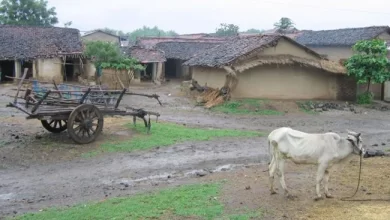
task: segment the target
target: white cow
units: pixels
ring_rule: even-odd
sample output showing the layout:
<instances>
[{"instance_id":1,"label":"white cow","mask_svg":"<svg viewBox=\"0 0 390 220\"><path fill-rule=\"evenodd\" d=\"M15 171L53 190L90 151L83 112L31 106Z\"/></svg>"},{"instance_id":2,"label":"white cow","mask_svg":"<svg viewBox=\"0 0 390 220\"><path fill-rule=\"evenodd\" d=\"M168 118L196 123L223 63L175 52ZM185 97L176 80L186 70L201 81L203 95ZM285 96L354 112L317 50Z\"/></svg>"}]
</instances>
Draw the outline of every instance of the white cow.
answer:
<instances>
[{"instance_id":1,"label":"white cow","mask_svg":"<svg viewBox=\"0 0 390 220\"><path fill-rule=\"evenodd\" d=\"M289 159L296 164L318 164L318 168L316 180L316 195L315 200L323 199L320 193L320 184L323 179L324 183L325 196L328 198L332 198L328 190L329 172L328 170L332 164L340 162L355 154L359 155L363 155L365 151L362 144L361 134L351 131L347 131L349 135L345 138L340 137L338 134L331 132L320 134L312 134L299 131L286 127L282 127L272 131L268 137L268 142L270 154L269 174L270 188L271 194L275 194L274 186L273 184L275 171L279 171L278 174L282 188L284 189L285 195L289 198L293 197L288 192L284 178L284 167L285 159Z\"/></svg>"}]
</instances>

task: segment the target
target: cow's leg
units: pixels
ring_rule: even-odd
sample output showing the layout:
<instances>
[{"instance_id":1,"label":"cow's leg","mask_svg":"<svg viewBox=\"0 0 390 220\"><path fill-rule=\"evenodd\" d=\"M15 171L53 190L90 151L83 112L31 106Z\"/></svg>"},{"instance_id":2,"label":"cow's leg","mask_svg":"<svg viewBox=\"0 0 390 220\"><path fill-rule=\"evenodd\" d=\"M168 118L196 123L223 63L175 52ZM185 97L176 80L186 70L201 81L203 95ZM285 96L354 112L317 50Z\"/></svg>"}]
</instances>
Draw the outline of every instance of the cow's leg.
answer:
<instances>
[{"instance_id":1,"label":"cow's leg","mask_svg":"<svg viewBox=\"0 0 390 220\"><path fill-rule=\"evenodd\" d=\"M285 182L284 175L284 167L285 161L281 159L281 160L278 161L278 172L279 170L278 174L280 182L281 185L284 190L285 195L287 198L291 198L291 199L295 197L291 195L290 195Z\"/></svg>"},{"instance_id":2,"label":"cow's leg","mask_svg":"<svg viewBox=\"0 0 390 220\"><path fill-rule=\"evenodd\" d=\"M276 164L275 157L273 157L270 163L269 168L269 179L271 195L276 193L274 189L274 177L276 169Z\"/></svg>"},{"instance_id":3,"label":"cow's leg","mask_svg":"<svg viewBox=\"0 0 390 220\"><path fill-rule=\"evenodd\" d=\"M324 184L325 196L328 198L333 198L333 197L329 192L328 186L329 178L329 170L327 170L329 169L325 170L324 180Z\"/></svg>"},{"instance_id":4,"label":"cow's leg","mask_svg":"<svg viewBox=\"0 0 390 220\"><path fill-rule=\"evenodd\" d=\"M320 192L320 186L321 182L324 178L325 172L327 168L327 164L320 163L318 167L317 175L316 180L316 195L315 199L316 201L322 199L322 196Z\"/></svg>"}]
</instances>

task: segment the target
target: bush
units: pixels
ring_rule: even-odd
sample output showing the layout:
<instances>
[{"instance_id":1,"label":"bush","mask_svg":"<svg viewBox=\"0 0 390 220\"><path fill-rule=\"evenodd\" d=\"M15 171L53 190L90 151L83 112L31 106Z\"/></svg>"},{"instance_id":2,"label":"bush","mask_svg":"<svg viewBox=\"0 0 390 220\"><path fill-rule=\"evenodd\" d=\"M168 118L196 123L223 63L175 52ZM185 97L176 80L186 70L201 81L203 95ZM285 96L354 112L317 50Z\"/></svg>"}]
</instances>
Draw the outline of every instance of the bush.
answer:
<instances>
[{"instance_id":1,"label":"bush","mask_svg":"<svg viewBox=\"0 0 390 220\"><path fill-rule=\"evenodd\" d=\"M357 99L357 103L360 104L371 104L374 97L374 94L371 92L365 92L363 93L358 95Z\"/></svg>"}]
</instances>

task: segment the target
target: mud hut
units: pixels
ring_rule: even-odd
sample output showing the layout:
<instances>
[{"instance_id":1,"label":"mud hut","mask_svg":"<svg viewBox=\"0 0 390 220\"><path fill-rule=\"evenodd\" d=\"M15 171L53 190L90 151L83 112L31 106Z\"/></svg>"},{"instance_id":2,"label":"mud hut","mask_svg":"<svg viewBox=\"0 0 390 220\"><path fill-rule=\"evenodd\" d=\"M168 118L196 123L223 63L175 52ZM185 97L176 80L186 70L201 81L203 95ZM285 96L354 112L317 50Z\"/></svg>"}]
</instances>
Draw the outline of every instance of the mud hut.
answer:
<instances>
[{"instance_id":1,"label":"mud hut","mask_svg":"<svg viewBox=\"0 0 390 220\"><path fill-rule=\"evenodd\" d=\"M354 100L356 96L356 81L345 74L346 70L339 63L327 60L317 53L286 36L275 34L270 35L239 36L220 45L205 51L197 56L187 61L183 65L192 67L192 78L197 81L200 85L205 85L216 88L220 88L228 84L232 97L241 98L293 99L303 99Z\"/></svg>"},{"instance_id":2,"label":"mud hut","mask_svg":"<svg viewBox=\"0 0 390 220\"><path fill-rule=\"evenodd\" d=\"M145 69L144 71L134 71L134 83L138 83L142 81L146 81L161 82L162 80L163 63L167 61L165 57L164 52L158 49L145 48L140 46L134 46L123 49L124 53L128 56L133 58L137 60L144 65Z\"/></svg>"},{"instance_id":3,"label":"mud hut","mask_svg":"<svg viewBox=\"0 0 390 220\"><path fill-rule=\"evenodd\" d=\"M220 44L220 42L199 42L193 41L191 42L163 42L157 43L155 47L160 50L164 52L165 58L167 59L163 67L163 71L165 78L172 79L191 79L191 71L189 67L181 65L185 62L203 51L210 49Z\"/></svg>"},{"instance_id":4,"label":"mud hut","mask_svg":"<svg viewBox=\"0 0 390 220\"><path fill-rule=\"evenodd\" d=\"M84 73L83 62L83 47L80 35L79 30L71 28L49 27L22 26L6 25L0 25L0 67L2 70L2 80L13 80L4 76L15 77L21 77L24 68L28 68L28 77L33 77L41 80L48 81L55 80L56 82L69 81L77 81L79 75Z\"/></svg>"}]
</instances>

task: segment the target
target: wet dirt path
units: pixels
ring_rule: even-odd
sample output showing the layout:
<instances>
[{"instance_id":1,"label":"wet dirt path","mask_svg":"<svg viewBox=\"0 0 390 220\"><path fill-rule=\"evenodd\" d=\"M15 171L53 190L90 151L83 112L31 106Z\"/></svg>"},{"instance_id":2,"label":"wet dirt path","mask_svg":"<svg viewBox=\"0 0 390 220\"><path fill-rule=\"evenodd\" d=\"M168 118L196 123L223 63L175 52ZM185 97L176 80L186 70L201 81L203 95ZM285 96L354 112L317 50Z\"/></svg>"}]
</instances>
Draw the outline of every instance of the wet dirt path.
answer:
<instances>
[{"instance_id":1,"label":"wet dirt path","mask_svg":"<svg viewBox=\"0 0 390 220\"><path fill-rule=\"evenodd\" d=\"M67 161L40 163L33 163L22 166L16 165L5 168L0 166L0 216L39 210L52 205L64 206L94 200L99 200L109 197L131 194L167 185L178 184L187 181L196 181L197 171L201 170L201 176L220 166L259 163L267 163L266 137L260 138L225 138L221 140L198 142L188 142L144 152L130 153L117 153L89 159L78 158ZM323 115L314 115L256 116L236 116L212 113L199 107L194 107L191 101L186 98L170 95L170 88L157 89L162 99L164 107L159 107L155 100L136 97L128 97L123 101L122 105L131 104L148 109L161 112L160 120L186 124L191 126L244 129L268 132L273 129L282 126L289 126L308 132L322 132L331 131L344 133L346 129L357 130L364 134L364 142L373 149L383 149L390 145L390 122L386 113L373 111L366 114L354 114L350 112L330 112ZM1 126L2 139L10 138L15 131L15 122L9 121L9 117L19 118L22 114L13 110L0 107L0 116L8 120L0 120ZM28 135L33 134L37 126L27 127ZM0 102L2 106L10 99L2 97ZM150 90L143 89L139 91L151 93L156 90ZM18 130L23 129L23 125L19 125ZM231 169L228 167L221 170Z\"/></svg>"}]
</instances>

